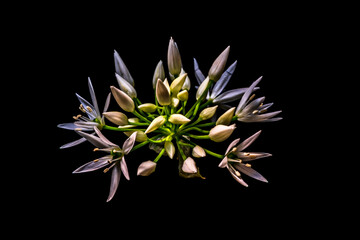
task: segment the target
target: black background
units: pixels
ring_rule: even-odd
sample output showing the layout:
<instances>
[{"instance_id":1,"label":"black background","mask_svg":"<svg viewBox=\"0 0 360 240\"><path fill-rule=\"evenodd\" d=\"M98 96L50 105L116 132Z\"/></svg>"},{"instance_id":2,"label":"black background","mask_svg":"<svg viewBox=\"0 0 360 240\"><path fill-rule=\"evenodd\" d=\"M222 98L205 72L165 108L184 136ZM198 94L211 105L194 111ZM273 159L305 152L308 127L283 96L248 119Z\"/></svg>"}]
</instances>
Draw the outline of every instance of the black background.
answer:
<instances>
[{"instance_id":1,"label":"black background","mask_svg":"<svg viewBox=\"0 0 360 240\"><path fill-rule=\"evenodd\" d=\"M188 5L169 6L162 10L155 8L140 13L139 7L115 7L110 11L100 12L74 11L69 10L48 14L32 25L36 29L22 52L27 55L39 57L41 61L35 63L34 79L29 86L46 90L32 92L31 97L38 109L44 131L40 132L34 128L29 129L32 135L42 138L41 144L34 142L35 149L42 149L37 156L37 171L30 179L36 180L23 183L31 192L21 193L23 199L27 199L29 217L40 213L44 222L65 219L61 224L49 224L59 234L74 230L81 235L85 229L94 233L106 233L111 231L128 232L132 234L148 233L169 228L186 236L189 230L201 233L218 231L228 233L253 226L272 226L268 234L287 236L278 228L285 227L299 231L298 220L308 213L308 206L318 205L318 211L322 210L321 201L312 197L314 192L310 179L316 171L305 160L307 141L317 141L308 134L308 115L314 111L306 101L312 90L309 86L316 60L321 48L310 57L310 49L318 46L319 41L316 37L321 29L304 21L303 12L290 7L285 11L280 10L270 11L267 6L250 8L229 5L205 8ZM235 73L226 89L249 86L257 77L263 76L257 96L266 96L266 103L273 102L272 110L282 110L282 121L271 123L240 123L231 138L220 144L214 144L208 141L198 141L214 151L222 153L232 140L239 137L243 140L262 129L261 135L247 150L273 153L272 157L257 160L251 165L270 182L263 183L245 176L244 180L250 185L246 188L237 183L226 170L218 168L219 160L210 156L196 161L201 173L206 179L184 179L178 176L177 161L164 158L159 160L156 171L150 177L136 177L136 169L141 162L154 159L157 154L145 148L126 156L131 181L122 177L117 193L111 202L106 203L110 182L110 174L105 174L101 171L75 175L71 172L79 166L102 155L92 152L93 146L87 142L73 148L60 150L60 146L78 138L77 133L57 128L57 124L72 121L72 116L79 114L76 92L86 99L90 99L86 78L91 77L100 108L102 108L111 85L117 86L114 74L113 49L117 50L133 76L139 99L143 102L153 102L152 76L156 65L160 59L165 63L170 36L177 42L185 69L189 74L192 86L190 96L194 99L196 82L193 71L193 57L197 59L201 69L205 75L215 59L229 44L231 48L227 66L238 60ZM126 139L123 134L106 133L112 141L121 144ZM113 98L109 110L120 110ZM143 231L129 230L131 226L146 227ZM307 19L312 18L314 12L306 11ZM314 221L318 218L318 212L312 214ZM317 187L317 194L323 190Z\"/></svg>"}]
</instances>

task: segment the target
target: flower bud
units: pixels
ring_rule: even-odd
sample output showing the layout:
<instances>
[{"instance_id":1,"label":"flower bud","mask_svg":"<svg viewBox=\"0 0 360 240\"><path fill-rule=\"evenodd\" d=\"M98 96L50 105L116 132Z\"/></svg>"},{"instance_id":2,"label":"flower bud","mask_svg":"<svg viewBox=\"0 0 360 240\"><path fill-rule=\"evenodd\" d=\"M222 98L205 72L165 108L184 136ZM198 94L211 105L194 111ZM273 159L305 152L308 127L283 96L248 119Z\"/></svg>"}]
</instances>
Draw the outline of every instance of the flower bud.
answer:
<instances>
[{"instance_id":1,"label":"flower bud","mask_svg":"<svg viewBox=\"0 0 360 240\"><path fill-rule=\"evenodd\" d=\"M158 79L156 87L156 97L159 103L159 104L164 106L166 105L170 105L171 101L170 94L167 88L163 82L159 79Z\"/></svg>"},{"instance_id":2,"label":"flower bud","mask_svg":"<svg viewBox=\"0 0 360 240\"><path fill-rule=\"evenodd\" d=\"M235 109L235 107L228 109L225 113L220 116L216 122L216 125L228 125L230 124L232 119L234 115Z\"/></svg>"},{"instance_id":3,"label":"flower bud","mask_svg":"<svg viewBox=\"0 0 360 240\"><path fill-rule=\"evenodd\" d=\"M169 117L168 121L174 124L184 124L190 122L191 120L184 116L185 115L179 114L173 114Z\"/></svg>"},{"instance_id":4,"label":"flower bud","mask_svg":"<svg viewBox=\"0 0 360 240\"><path fill-rule=\"evenodd\" d=\"M226 140L232 134L236 127L236 126L237 125L233 124L229 126L222 125L218 125L211 129L209 135L210 139L215 142L221 142Z\"/></svg>"},{"instance_id":5,"label":"flower bud","mask_svg":"<svg viewBox=\"0 0 360 240\"><path fill-rule=\"evenodd\" d=\"M135 89L132 85L119 75L120 74L115 73L116 78L121 90L125 92L126 94L132 98L132 99L137 97L137 93Z\"/></svg>"},{"instance_id":6,"label":"flower bud","mask_svg":"<svg viewBox=\"0 0 360 240\"><path fill-rule=\"evenodd\" d=\"M113 86L111 86L111 92L119 106L125 111L129 112L133 112L135 110L135 106L133 101L127 94Z\"/></svg>"},{"instance_id":7,"label":"flower bud","mask_svg":"<svg viewBox=\"0 0 360 240\"><path fill-rule=\"evenodd\" d=\"M216 81L220 78L224 70L228 57L230 49L230 46L228 46L217 58L212 65L209 71L208 75L211 80Z\"/></svg>"},{"instance_id":8,"label":"flower bud","mask_svg":"<svg viewBox=\"0 0 360 240\"><path fill-rule=\"evenodd\" d=\"M153 88L154 89L155 89L157 82L158 79L164 80L165 78L165 73L163 65L163 62L160 60L155 69L152 82Z\"/></svg>"},{"instance_id":9,"label":"flower bud","mask_svg":"<svg viewBox=\"0 0 360 240\"><path fill-rule=\"evenodd\" d=\"M196 93L196 99L198 100L202 94L203 94L206 89L208 85L210 80L208 76L201 84L198 89Z\"/></svg>"},{"instance_id":10,"label":"flower bud","mask_svg":"<svg viewBox=\"0 0 360 240\"><path fill-rule=\"evenodd\" d=\"M183 172L188 173L196 173L197 171L197 169L195 161L190 157L188 157L183 163L182 170Z\"/></svg>"},{"instance_id":11,"label":"flower bud","mask_svg":"<svg viewBox=\"0 0 360 240\"><path fill-rule=\"evenodd\" d=\"M188 91L186 90L184 90L182 91L177 94L177 98L181 101L187 101L188 99Z\"/></svg>"},{"instance_id":12,"label":"flower bud","mask_svg":"<svg viewBox=\"0 0 360 240\"><path fill-rule=\"evenodd\" d=\"M131 123L139 123L139 118L134 117L132 118L128 118L128 122Z\"/></svg>"},{"instance_id":13,"label":"flower bud","mask_svg":"<svg viewBox=\"0 0 360 240\"><path fill-rule=\"evenodd\" d=\"M180 74L182 65L181 58L177 45L174 41L172 37L169 42L167 58L168 63L168 67L169 71L172 75L176 76Z\"/></svg>"},{"instance_id":14,"label":"flower bud","mask_svg":"<svg viewBox=\"0 0 360 240\"><path fill-rule=\"evenodd\" d=\"M116 50L114 50L114 55L115 69L116 73L123 77L123 78L133 86L134 86L134 81L132 77L125 64Z\"/></svg>"},{"instance_id":15,"label":"flower bud","mask_svg":"<svg viewBox=\"0 0 360 240\"><path fill-rule=\"evenodd\" d=\"M148 139L146 134L142 131L138 130L136 130L137 133L135 141L138 142L143 142L147 140ZM129 132L124 132L124 134L128 136L129 138L133 132L136 132L134 131L127 131Z\"/></svg>"},{"instance_id":16,"label":"flower bud","mask_svg":"<svg viewBox=\"0 0 360 240\"><path fill-rule=\"evenodd\" d=\"M173 97L171 100L172 100L172 101L171 105L176 108L178 105L180 101L178 98Z\"/></svg>"},{"instance_id":17,"label":"flower bud","mask_svg":"<svg viewBox=\"0 0 360 240\"><path fill-rule=\"evenodd\" d=\"M176 96L181 89L187 76L187 73L183 74L178 77L172 82L170 86L170 90L172 94L172 96Z\"/></svg>"},{"instance_id":18,"label":"flower bud","mask_svg":"<svg viewBox=\"0 0 360 240\"><path fill-rule=\"evenodd\" d=\"M191 83L189 77L187 76L181 89L184 90L189 90L191 86ZM184 74L186 73L183 69L183 67L180 74Z\"/></svg>"},{"instance_id":19,"label":"flower bud","mask_svg":"<svg viewBox=\"0 0 360 240\"><path fill-rule=\"evenodd\" d=\"M145 134L149 133L156 130L157 129L163 125L166 121L165 117L163 116L159 116L153 120L148 127L145 132Z\"/></svg>"},{"instance_id":20,"label":"flower bud","mask_svg":"<svg viewBox=\"0 0 360 240\"><path fill-rule=\"evenodd\" d=\"M106 118L107 119L111 122L119 126L127 125L128 123L128 119L126 115L120 112L115 111L111 111L109 112L104 112L103 114Z\"/></svg>"},{"instance_id":21,"label":"flower bud","mask_svg":"<svg viewBox=\"0 0 360 240\"><path fill-rule=\"evenodd\" d=\"M157 163L156 163L152 161L148 160L149 161L142 162L139 166L137 172L138 177L139 175L144 176L148 176L155 171Z\"/></svg>"},{"instance_id":22,"label":"flower bud","mask_svg":"<svg viewBox=\"0 0 360 240\"><path fill-rule=\"evenodd\" d=\"M218 106L217 104L216 106L210 107L203 109L199 115L199 116L202 120L206 120L212 118L215 113Z\"/></svg>"},{"instance_id":23,"label":"flower bud","mask_svg":"<svg viewBox=\"0 0 360 240\"><path fill-rule=\"evenodd\" d=\"M139 109L147 113L152 113L156 111L157 107L155 104L149 103L144 103L146 104L142 104L138 106Z\"/></svg>"},{"instance_id":24,"label":"flower bud","mask_svg":"<svg viewBox=\"0 0 360 240\"><path fill-rule=\"evenodd\" d=\"M197 145L193 148L192 153L192 155L197 158L204 157L206 156L206 154L203 148L198 145Z\"/></svg>"},{"instance_id":25,"label":"flower bud","mask_svg":"<svg viewBox=\"0 0 360 240\"><path fill-rule=\"evenodd\" d=\"M166 141L164 145L165 149L166 152L170 159L173 159L173 157L175 153L175 148L174 144L170 141Z\"/></svg>"}]
</instances>

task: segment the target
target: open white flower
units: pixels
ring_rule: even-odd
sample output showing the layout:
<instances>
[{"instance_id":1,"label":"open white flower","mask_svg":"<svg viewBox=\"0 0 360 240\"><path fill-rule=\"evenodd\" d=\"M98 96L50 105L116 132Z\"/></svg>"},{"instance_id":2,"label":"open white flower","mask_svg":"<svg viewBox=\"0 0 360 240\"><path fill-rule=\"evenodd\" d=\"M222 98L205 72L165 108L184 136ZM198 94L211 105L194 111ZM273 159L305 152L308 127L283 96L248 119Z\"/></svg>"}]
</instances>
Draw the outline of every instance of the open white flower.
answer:
<instances>
[{"instance_id":1,"label":"open white flower","mask_svg":"<svg viewBox=\"0 0 360 240\"><path fill-rule=\"evenodd\" d=\"M90 95L92 100L92 104L77 94L76 95L80 103L80 107L79 107L82 112L87 114L87 117L80 115L73 118L77 121L70 123L66 123L58 124L57 127L69 130L88 131L93 131L94 127L101 129L105 124L104 117L101 113L99 109L94 89L91 82L90 78L88 78L88 84ZM62 149L74 146L86 141L85 137L81 139L71 142L60 147ZM107 111L110 101L111 94L109 93L107 97L103 112Z\"/></svg>"},{"instance_id":2,"label":"open white flower","mask_svg":"<svg viewBox=\"0 0 360 240\"><path fill-rule=\"evenodd\" d=\"M248 184L242 179L241 174L242 173L260 181L268 182L261 174L254 170L248 162L257 159L272 156L272 155L268 153L258 152L241 152L245 149L255 141L260 134L262 132L258 130L258 132L251 136L235 147L233 146L237 145L240 140L240 138L234 140L228 147L225 153L224 159L220 162L219 167L222 168L227 168L235 180L244 186L248 187Z\"/></svg>"},{"instance_id":3,"label":"open white flower","mask_svg":"<svg viewBox=\"0 0 360 240\"><path fill-rule=\"evenodd\" d=\"M85 164L76 169L73 173L81 173L93 171L110 165L109 167L105 168L104 172L108 172L112 168L110 191L107 200L107 202L112 199L118 187L120 181L121 173L122 173L128 181L130 179L126 162L125 161L125 156L130 152L134 145L137 133L135 132L124 142L122 148L108 140L95 126L94 129L98 137L81 131L77 131L78 134L84 138L98 148L94 149L97 151L103 151L109 154L108 155L92 161Z\"/></svg>"}]
</instances>

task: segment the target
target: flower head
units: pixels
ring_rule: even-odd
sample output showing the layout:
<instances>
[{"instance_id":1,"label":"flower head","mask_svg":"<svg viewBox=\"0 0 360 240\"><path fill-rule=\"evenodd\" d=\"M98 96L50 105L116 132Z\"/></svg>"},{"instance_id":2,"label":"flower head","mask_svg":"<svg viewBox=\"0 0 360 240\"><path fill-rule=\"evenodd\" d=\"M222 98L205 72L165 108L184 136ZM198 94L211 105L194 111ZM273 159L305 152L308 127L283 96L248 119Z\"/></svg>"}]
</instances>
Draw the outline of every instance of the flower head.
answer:
<instances>
[{"instance_id":1,"label":"flower head","mask_svg":"<svg viewBox=\"0 0 360 240\"><path fill-rule=\"evenodd\" d=\"M124 142L122 148L115 144L111 142L95 127L95 131L98 136L99 137L80 131L77 133L98 148L94 149L97 151L103 151L109 154L108 155L87 163L83 165L76 169L73 173L82 173L97 170L104 167L109 166L108 168L105 168L104 172L108 172L111 168L112 170L110 190L107 201L110 201L113 197L118 187L121 175L122 173L128 181L130 179L127 166L124 156L130 152L134 145L137 133L135 132Z\"/></svg>"},{"instance_id":2,"label":"flower head","mask_svg":"<svg viewBox=\"0 0 360 240\"><path fill-rule=\"evenodd\" d=\"M267 181L261 174L254 170L248 162L257 159L267 157L272 155L268 153L258 152L243 152L246 148L254 142L257 138L260 135L261 131L259 131L248 138L238 145L240 139L240 138L234 140L228 147L225 153L224 159L220 162L219 167L222 168L227 168L235 180L241 184L247 187L248 186L241 177L241 173L242 173L260 181L267 182ZM236 145L238 146L234 147Z\"/></svg>"}]
</instances>

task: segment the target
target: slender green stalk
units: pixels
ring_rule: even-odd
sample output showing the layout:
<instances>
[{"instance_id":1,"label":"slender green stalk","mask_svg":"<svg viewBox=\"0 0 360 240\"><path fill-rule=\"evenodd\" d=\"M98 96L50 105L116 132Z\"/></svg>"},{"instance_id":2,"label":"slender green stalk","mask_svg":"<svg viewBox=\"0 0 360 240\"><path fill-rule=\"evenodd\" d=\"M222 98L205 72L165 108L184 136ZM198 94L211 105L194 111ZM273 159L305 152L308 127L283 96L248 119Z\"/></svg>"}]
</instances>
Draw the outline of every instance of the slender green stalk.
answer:
<instances>
[{"instance_id":1,"label":"slender green stalk","mask_svg":"<svg viewBox=\"0 0 360 240\"><path fill-rule=\"evenodd\" d=\"M185 134L188 136L195 139L210 139L209 135L199 135L189 134Z\"/></svg>"},{"instance_id":2,"label":"slender green stalk","mask_svg":"<svg viewBox=\"0 0 360 240\"><path fill-rule=\"evenodd\" d=\"M132 113L139 118L146 122L151 123L151 121L146 118L139 113L138 113L135 109Z\"/></svg>"},{"instance_id":3,"label":"slender green stalk","mask_svg":"<svg viewBox=\"0 0 360 240\"><path fill-rule=\"evenodd\" d=\"M206 123L197 125L196 127L208 127L213 126L217 123L215 122L209 122L211 123Z\"/></svg>"},{"instance_id":4,"label":"slender green stalk","mask_svg":"<svg viewBox=\"0 0 360 240\"><path fill-rule=\"evenodd\" d=\"M180 135L186 132L194 130L195 131L197 131L201 133L208 134L209 134L209 131L207 130L203 130L197 127L189 127L191 128L187 128L183 130L178 133Z\"/></svg>"},{"instance_id":5,"label":"slender green stalk","mask_svg":"<svg viewBox=\"0 0 360 240\"><path fill-rule=\"evenodd\" d=\"M164 153L165 152L165 148L164 147L158 155L153 162L157 163L157 162L161 157Z\"/></svg>"},{"instance_id":6,"label":"slender green stalk","mask_svg":"<svg viewBox=\"0 0 360 240\"><path fill-rule=\"evenodd\" d=\"M141 131L145 131L145 129L131 128L121 128L109 126L108 125L104 125L103 128L103 129L115 131L127 132L130 131L137 131L137 130Z\"/></svg>"},{"instance_id":7,"label":"slender green stalk","mask_svg":"<svg viewBox=\"0 0 360 240\"><path fill-rule=\"evenodd\" d=\"M215 81L210 80L208 85L207 86L205 90L202 94L190 109L186 114L185 116L188 117L191 115L192 111L198 104L199 103L200 103L207 94L208 91L211 86L214 82Z\"/></svg>"},{"instance_id":8,"label":"slender green stalk","mask_svg":"<svg viewBox=\"0 0 360 240\"><path fill-rule=\"evenodd\" d=\"M226 156L219 154L218 154L207 149L202 147L206 153L212 156L222 159ZM181 138L187 142L189 143L181 143L181 142L179 143L184 145L184 146L186 145L192 147L197 146L195 145L198 145L193 142L185 138Z\"/></svg>"},{"instance_id":9,"label":"slender green stalk","mask_svg":"<svg viewBox=\"0 0 360 240\"><path fill-rule=\"evenodd\" d=\"M177 147L181 156L183 160L187 160L185 159L187 158L182 149L179 143L179 139L177 137L176 140Z\"/></svg>"},{"instance_id":10,"label":"slender green stalk","mask_svg":"<svg viewBox=\"0 0 360 240\"><path fill-rule=\"evenodd\" d=\"M150 141L147 140L143 142L138 144L132 148L133 149L129 152L132 152L140 148L141 147L142 147L149 143Z\"/></svg>"}]
</instances>

